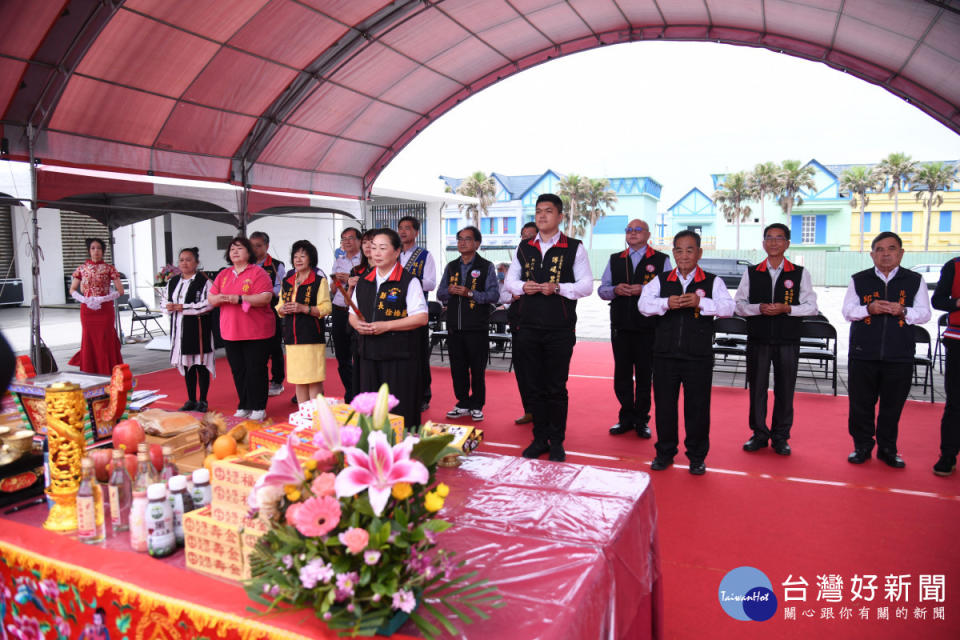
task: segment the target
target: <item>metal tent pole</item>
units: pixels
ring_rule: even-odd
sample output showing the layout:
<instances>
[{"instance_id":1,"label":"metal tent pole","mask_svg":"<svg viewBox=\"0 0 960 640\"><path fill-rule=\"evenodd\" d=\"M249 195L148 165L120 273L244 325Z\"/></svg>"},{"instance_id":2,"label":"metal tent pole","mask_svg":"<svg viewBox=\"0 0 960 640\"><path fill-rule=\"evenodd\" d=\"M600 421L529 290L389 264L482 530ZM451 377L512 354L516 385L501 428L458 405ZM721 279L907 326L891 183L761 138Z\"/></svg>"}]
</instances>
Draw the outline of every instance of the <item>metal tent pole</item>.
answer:
<instances>
[{"instance_id":1,"label":"metal tent pole","mask_svg":"<svg viewBox=\"0 0 960 640\"><path fill-rule=\"evenodd\" d=\"M32 285L31 308L31 335L30 354L36 370L42 373L41 352L40 319L39 300L39 280L40 270L39 266L38 221L38 200L37 169L34 154L34 141L35 133L32 124L27 124L27 136L30 168L31 190L30 206L31 210L31 271Z\"/></svg>"}]
</instances>

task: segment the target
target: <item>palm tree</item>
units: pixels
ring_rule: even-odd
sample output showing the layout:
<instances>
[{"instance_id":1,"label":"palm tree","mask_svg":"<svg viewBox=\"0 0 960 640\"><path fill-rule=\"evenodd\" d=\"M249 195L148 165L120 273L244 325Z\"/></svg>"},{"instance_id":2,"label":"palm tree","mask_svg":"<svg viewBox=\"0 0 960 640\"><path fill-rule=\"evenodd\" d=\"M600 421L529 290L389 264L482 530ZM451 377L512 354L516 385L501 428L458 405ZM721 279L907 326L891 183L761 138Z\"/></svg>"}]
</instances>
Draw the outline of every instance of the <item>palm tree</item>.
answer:
<instances>
[{"instance_id":1,"label":"palm tree","mask_svg":"<svg viewBox=\"0 0 960 640\"><path fill-rule=\"evenodd\" d=\"M462 181L456 189L456 193L478 199L478 204L462 204L457 206L461 212L471 219L472 224L479 229L481 217L486 217L490 205L494 202L496 191L496 180L491 176L487 176L483 171L476 171Z\"/></svg>"},{"instance_id":2,"label":"palm tree","mask_svg":"<svg viewBox=\"0 0 960 640\"><path fill-rule=\"evenodd\" d=\"M932 211L933 207L942 205L943 199L942 191L948 190L956 179L957 169L941 162L934 162L922 165L913 177L912 181L917 200L924 200L926 208L926 217L924 231L924 251L929 250L929 240Z\"/></svg>"},{"instance_id":3,"label":"palm tree","mask_svg":"<svg viewBox=\"0 0 960 640\"><path fill-rule=\"evenodd\" d=\"M567 210L565 226L566 233L572 237L583 232L585 225L577 219L585 213L587 196L590 189L590 183L588 178L574 174L569 174L557 183L557 194L564 200L564 204Z\"/></svg>"},{"instance_id":4,"label":"palm tree","mask_svg":"<svg viewBox=\"0 0 960 640\"><path fill-rule=\"evenodd\" d=\"M748 174L742 171L727 175L721 186L713 195L713 199L723 214L726 222L736 222L736 250L740 249L740 222L747 219L751 211L749 206L744 203L756 196L750 185L751 181Z\"/></svg>"},{"instance_id":5,"label":"palm tree","mask_svg":"<svg viewBox=\"0 0 960 640\"><path fill-rule=\"evenodd\" d=\"M619 200L616 192L610 189L609 179L602 178L600 179L589 179L589 188L585 199L586 207L584 213L591 232L588 249L592 249L593 231L599 219L605 216L607 212L615 209L614 204Z\"/></svg>"},{"instance_id":6,"label":"palm tree","mask_svg":"<svg viewBox=\"0 0 960 640\"><path fill-rule=\"evenodd\" d=\"M908 154L895 152L890 154L875 167L875 171L886 180L890 180L890 188L889 192L895 199L893 230L899 231L899 193L911 180L918 167L918 162L913 160Z\"/></svg>"},{"instance_id":7,"label":"palm tree","mask_svg":"<svg viewBox=\"0 0 960 640\"><path fill-rule=\"evenodd\" d=\"M809 190L817 188L814 180L815 168L809 165L802 166L799 160L785 160L782 164L778 174L777 183L772 195L776 196L779 204L789 222L794 206L800 206L804 203L800 192L805 189Z\"/></svg>"},{"instance_id":8,"label":"palm tree","mask_svg":"<svg viewBox=\"0 0 960 640\"><path fill-rule=\"evenodd\" d=\"M865 208L869 203L868 192L882 188L883 180L872 170L864 166L855 166L845 170L840 177L840 190L851 194L851 206L859 206L860 216L860 251L864 252L864 241L865 227L864 223L865 213Z\"/></svg>"},{"instance_id":9,"label":"palm tree","mask_svg":"<svg viewBox=\"0 0 960 640\"><path fill-rule=\"evenodd\" d=\"M776 163L768 162L756 164L754 171L749 176L750 187L753 189L760 204L760 220L762 229L766 227L765 214L765 200L766 196L774 194L777 183L777 176L780 169Z\"/></svg>"}]
</instances>

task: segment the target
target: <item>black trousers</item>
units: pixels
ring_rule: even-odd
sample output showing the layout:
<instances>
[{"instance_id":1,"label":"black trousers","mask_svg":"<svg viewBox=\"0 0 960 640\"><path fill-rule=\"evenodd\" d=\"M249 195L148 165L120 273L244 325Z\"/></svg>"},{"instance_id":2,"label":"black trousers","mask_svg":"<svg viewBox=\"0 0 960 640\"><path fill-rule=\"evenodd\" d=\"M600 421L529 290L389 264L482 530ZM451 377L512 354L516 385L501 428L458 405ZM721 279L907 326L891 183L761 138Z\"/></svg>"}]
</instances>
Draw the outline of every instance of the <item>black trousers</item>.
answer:
<instances>
[{"instance_id":1,"label":"black trousers","mask_svg":"<svg viewBox=\"0 0 960 640\"><path fill-rule=\"evenodd\" d=\"M562 443L564 439L568 407L568 394L566 386L572 353L576 340L574 330L547 330L521 327L517 332L514 346L515 356L525 370L530 382L529 397L533 418L533 430L534 440L543 443Z\"/></svg>"},{"instance_id":2,"label":"black trousers","mask_svg":"<svg viewBox=\"0 0 960 640\"><path fill-rule=\"evenodd\" d=\"M911 362L906 363L850 359L848 369L849 414L848 427L856 449L869 451L873 449L875 436L877 448L896 454L899 418L911 387L913 366Z\"/></svg>"},{"instance_id":3,"label":"black trousers","mask_svg":"<svg viewBox=\"0 0 960 640\"><path fill-rule=\"evenodd\" d=\"M611 342L614 358L614 392L620 404L619 421L621 425L646 425L650 419L651 397L652 355L654 331L621 330L611 329Z\"/></svg>"},{"instance_id":4,"label":"black trousers","mask_svg":"<svg viewBox=\"0 0 960 640\"><path fill-rule=\"evenodd\" d=\"M345 400L348 404L354 398L353 381L353 353L351 335L352 329L349 324L349 308L332 305L332 334L333 344L338 365L338 373L345 390Z\"/></svg>"},{"instance_id":5,"label":"black trousers","mask_svg":"<svg viewBox=\"0 0 960 640\"><path fill-rule=\"evenodd\" d=\"M941 442L940 446L941 456L956 457L960 451L960 341L952 339L944 339L943 344L946 355L946 361L944 381L946 397L946 401L941 422Z\"/></svg>"},{"instance_id":6,"label":"black trousers","mask_svg":"<svg viewBox=\"0 0 960 640\"><path fill-rule=\"evenodd\" d=\"M489 341L487 332L483 330L464 331L450 330L447 339L447 346L449 351L451 376L455 395L457 399L457 408L482 410L485 403L485 373L489 351Z\"/></svg>"},{"instance_id":7,"label":"black trousers","mask_svg":"<svg viewBox=\"0 0 960 640\"><path fill-rule=\"evenodd\" d=\"M531 399L532 393L524 364L517 355L516 349L518 330L511 329L513 344L513 349L512 358L513 368L524 413L528 413L532 415L532 408Z\"/></svg>"},{"instance_id":8,"label":"black trousers","mask_svg":"<svg viewBox=\"0 0 960 640\"><path fill-rule=\"evenodd\" d=\"M377 392L382 383L387 383L391 394L398 399L400 404L391 412L404 417L404 428L408 430L421 425L421 407L422 391L419 378L416 374L419 369L420 358L385 360L359 359L358 376L359 383L358 392Z\"/></svg>"},{"instance_id":9,"label":"black trousers","mask_svg":"<svg viewBox=\"0 0 960 640\"><path fill-rule=\"evenodd\" d=\"M710 406L711 402L713 359L685 359L655 356L653 362L653 379L657 441L655 445L657 456L671 459L677 454L679 441L678 428L678 403L681 384L684 392L685 454L691 462L703 462L709 449Z\"/></svg>"},{"instance_id":10,"label":"black trousers","mask_svg":"<svg viewBox=\"0 0 960 640\"><path fill-rule=\"evenodd\" d=\"M282 342L282 322L274 309L274 314L276 317L276 327L274 336L269 339L269 354L271 374L270 377L270 382L274 384L282 384L285 378L285 369L284 354Z\"/></svg>"},{"instance_id":11,"label":"black trousers","mask_svg":"<svg viewBox=\"0 0 960 640\"><path fill-rule=\"evenodd\" d=\"M271 338L257 340L242 340L238 341L224 340L224 346L238 396L238 409L252 411L265 409L267 401L268 379L267 362L271 347Z\"/></svg>"},{"instance_id":12,"label":"black trousers","mask_svg":"<svg viewBox=\"0 0 960 640\"><path fill-rule=\"evenodd\" d=\"M432 378L430 366L430 345L429 326L425 326L417 330L419 335L420 349L423 355L418 359L419 365L420 377L422 380L422 402L428 404L432 398L431 383L432 385Z\"/></svg>"},{"instance_id":13,"label":"black trousers","mask_svg":"<svg viewBox=\"0 0 960 640\"><path fill-rule=\"evenodd\" d=\"M798 369L799 351L799 344L778 344L774 345L748 341L746 348L747 376L749 387L749 425L756 437L777 442L785 442L789 439L794 417L793 403ZM766 424L768 400L769 376L772 364L774 375L774 404L769 430Z\"/></svg>"}]
</instances>

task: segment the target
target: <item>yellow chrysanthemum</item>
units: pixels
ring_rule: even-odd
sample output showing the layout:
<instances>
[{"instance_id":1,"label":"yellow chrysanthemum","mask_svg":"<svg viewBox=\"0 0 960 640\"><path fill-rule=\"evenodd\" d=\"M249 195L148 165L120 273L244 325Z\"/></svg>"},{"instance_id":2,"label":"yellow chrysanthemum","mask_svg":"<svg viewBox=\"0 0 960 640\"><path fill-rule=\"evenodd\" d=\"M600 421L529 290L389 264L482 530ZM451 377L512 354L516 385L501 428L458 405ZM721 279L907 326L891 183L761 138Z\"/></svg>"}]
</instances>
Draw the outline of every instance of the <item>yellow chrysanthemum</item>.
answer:
<instances>
[{"instance_id":1,"label":"yellow chrysanthemum","mask_svg":"<svg viewBox=\"0 0 960 640\"><path fill-rule=\"evenodd\" d=\"M442 498L446 498L448 495L450 490L448 486L443 483L439 483L435 489L435 492Z\"/></svg>"},{"instance_id":2,"label":"yellow chrysanthemum","mask_svg":"<svg viewBox=\"0 0 960 640\"><path fill-rule=\"evenodd\" d=\"M439 511L444 505L444 499L435 492L428 492L424 501L424 505L427 510L431 512Z\"/></svg>"},{"instance_id":3,"label":"yellow chrysanthemum","mask_svg":"<svg viewBox=\"0 0 960 640\"><path fill-rule=\"evenodd\" d=\"M307 459L303 464L304 470L311 472L315 471L317 467L317 461L313 459Z\"/></svg>"},{"instance_id":4,"label":"yellow chrysanthemum","mask_svg":"<svg viewBox=\"0 0 960 640\"><path fill-rule=\"evenodd\" d=\"M412 495L412 488L410 484L401 482L394 485L391 490L391 493L394 498L398 500L404 500L408 498Z\"/></svg>"},{"instance_id":5,"label":"yellow chrysanthemum","mask_svg":"<svg viewBox=\"0 0 960 640\"><path fill-rule=\"evenodd\" d=\"M285 495L288 501L293 502L298 502L301 497L301 493L297 485L288 484L284 486Z\"/></svg>"}]
</instances>

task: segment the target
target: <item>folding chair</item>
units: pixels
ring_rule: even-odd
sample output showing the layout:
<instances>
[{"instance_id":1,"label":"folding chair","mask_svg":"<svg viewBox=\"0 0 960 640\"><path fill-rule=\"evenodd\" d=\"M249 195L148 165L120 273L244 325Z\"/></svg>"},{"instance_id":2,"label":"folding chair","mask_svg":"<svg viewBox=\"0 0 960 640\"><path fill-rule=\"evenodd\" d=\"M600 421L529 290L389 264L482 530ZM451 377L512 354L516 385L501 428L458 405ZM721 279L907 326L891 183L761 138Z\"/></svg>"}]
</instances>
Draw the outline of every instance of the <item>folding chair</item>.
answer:
<instances>
[{"instance_id":1,"label":"folding chair","mask_svg":"<svg viewBox=\"0 0 960 640\"><path fill-rule=\"evenodd\" d=\"M143 332L139 335L149 335L152 339L153 335L148 326L148 321L152 321L157 325L160 332L166 336L166 332L158 319L163 317L162 313L151 311L143 300L132 296L127 303L131 311L131 316L130 337L134 336L134 326L138 321L141 325Z\"/></svg>"}]
</instances>

